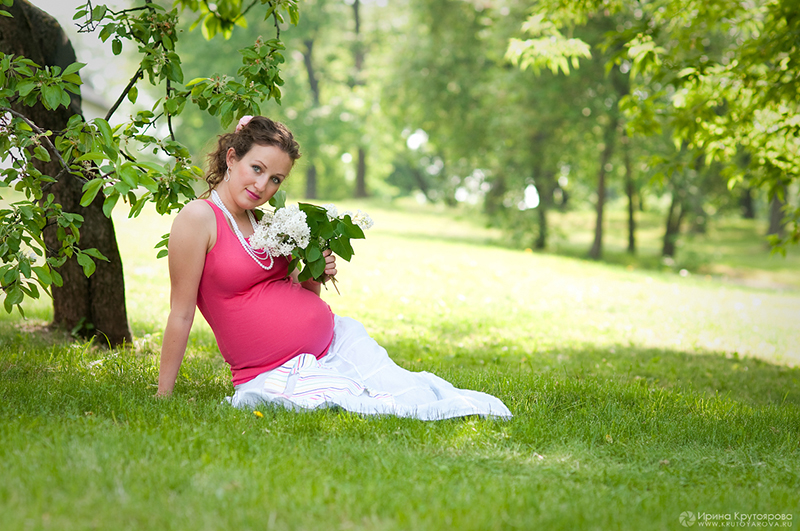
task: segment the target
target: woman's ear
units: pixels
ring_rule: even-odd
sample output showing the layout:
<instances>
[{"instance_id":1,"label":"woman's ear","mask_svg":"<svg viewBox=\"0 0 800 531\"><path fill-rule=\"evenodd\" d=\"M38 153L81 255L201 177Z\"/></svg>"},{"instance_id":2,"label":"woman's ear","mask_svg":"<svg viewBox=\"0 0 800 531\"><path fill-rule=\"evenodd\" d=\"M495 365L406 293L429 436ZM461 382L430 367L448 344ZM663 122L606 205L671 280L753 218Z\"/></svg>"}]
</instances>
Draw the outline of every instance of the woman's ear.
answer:
<instances>
[{"instance_id":1,"label":"woman's ear","mask_svg":"<svg viewBox=\"0 0 800 531\"><path fill-rule=\"evenodd\" d=\"M236 156L236 152L234 148L230 147L226 153L226 164L229 169L233 164L234 163L238 161L238 159Z\"/></svg>"}]
</instances>

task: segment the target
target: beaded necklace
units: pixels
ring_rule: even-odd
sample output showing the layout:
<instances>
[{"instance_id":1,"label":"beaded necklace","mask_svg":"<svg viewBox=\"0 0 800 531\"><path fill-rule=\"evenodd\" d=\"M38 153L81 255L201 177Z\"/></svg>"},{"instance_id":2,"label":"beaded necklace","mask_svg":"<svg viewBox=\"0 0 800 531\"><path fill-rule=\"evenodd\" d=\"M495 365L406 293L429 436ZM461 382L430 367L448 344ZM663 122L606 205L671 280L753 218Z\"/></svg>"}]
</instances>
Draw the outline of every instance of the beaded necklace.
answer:
<instances>
[{"instance_id":1,"label":"beaded necklace","mask_svg":"<svg viewBox=\"0 0 800 531\"><path fill-rule=\"evenodd\" d=\"M268 270L272 269L274 262L273 258L268 250L255 250L247 241L240 230L234 218L222 201L216 190L212 190L211 195L211 199L222 211L230 222L233 229L240 243L249 256L264 270ZM250 210L246 210L247 214L254 231L257 229L257 223L253 214ZM268 266L261 262L269 258L269 264Z\"/></svg>"}]
</instances>

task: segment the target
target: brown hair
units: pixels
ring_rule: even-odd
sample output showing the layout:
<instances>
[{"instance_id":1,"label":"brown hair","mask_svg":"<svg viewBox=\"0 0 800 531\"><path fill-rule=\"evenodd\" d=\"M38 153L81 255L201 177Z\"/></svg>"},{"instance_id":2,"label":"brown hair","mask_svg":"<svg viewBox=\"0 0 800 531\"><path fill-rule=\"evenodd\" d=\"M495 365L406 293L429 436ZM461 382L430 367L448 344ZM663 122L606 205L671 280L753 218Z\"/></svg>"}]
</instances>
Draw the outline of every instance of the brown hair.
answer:
<instances>
[{"instance_id":1,"label":"brown hair","mask_svg":"<svg viewBox=\"0 0 800 531\"><path fill-rule=\"evenodd\" d=\"M301 155L298 144L294 139L293 135L285 125L263 116L254 116L248 123L235 132L220 135L216 150L208 155L208 171L205 175L205 179L209 186L208 191L202 195L206 196L222 181L228 168L226 160L228 150L233 147L238 160L245 156L250 150L254 144L277 147L284 151L290 158L293 164Z\"/></svg>"}]
</instances>

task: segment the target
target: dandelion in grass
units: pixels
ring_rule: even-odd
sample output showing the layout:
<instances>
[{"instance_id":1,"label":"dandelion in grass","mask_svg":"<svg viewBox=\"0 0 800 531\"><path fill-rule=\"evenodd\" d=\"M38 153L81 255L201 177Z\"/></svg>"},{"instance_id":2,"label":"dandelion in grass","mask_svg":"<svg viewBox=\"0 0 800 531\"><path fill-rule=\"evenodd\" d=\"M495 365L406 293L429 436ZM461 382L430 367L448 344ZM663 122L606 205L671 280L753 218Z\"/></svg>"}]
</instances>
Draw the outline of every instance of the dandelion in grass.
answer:
<instances>
[{"instance_id":1,"label":"dandelion in grass","mask_svg":"<svg viewBox=\"0 0 800 531\"><path fill-rule=\"evenodd\" d=\"M265 416L260 411L256 410L252 413L258 418L262 418Z\"/></svg>"}]
</instances>

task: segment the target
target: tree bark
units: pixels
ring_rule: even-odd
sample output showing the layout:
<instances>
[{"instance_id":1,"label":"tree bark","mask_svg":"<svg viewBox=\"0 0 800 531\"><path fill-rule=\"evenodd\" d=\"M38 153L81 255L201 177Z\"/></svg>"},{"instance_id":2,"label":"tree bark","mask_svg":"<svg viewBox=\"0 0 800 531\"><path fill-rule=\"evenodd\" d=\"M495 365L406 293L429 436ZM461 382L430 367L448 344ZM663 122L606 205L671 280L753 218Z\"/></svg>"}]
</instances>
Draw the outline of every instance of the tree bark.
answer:
<instances>
[{"instance_id":1,"label":"tree bark","mask_svg":"<svg viewBox=\"0 0 800 531\"><path fill-rule=\"evenodd\" d=\"M74 257L68 260L59 270L64 282L62 287L52 286L53 304L53 323L86 336L102 337L101 343L111 346L132 341L126 310L123 271L112 220L102 213L103 200L101 195L88 207L81 207L82 183L70 175L64 175L48 189L66 212L80 213L84 218L79 244L80 248L97 248L110 262L97 261L97 269L88 279ZM56 20L43 11L33 6L26 0L16 0L8 10L14 18L0 17L0 51L10 54L23 55L40 65L65 67L76 60L71 43ZM40 104L34 107L17 106L15 110L24 114L43 129L53 131L55 135L65 128L70 117L81 113L81 98L73 95L71 107L48 111ZM37 161L36 167L46 175L56 176L61 169L55 160L48 163ZM44 241L49 248L59 248L55 227L44 229Z\"/></svg>"},{"instance_id":2,"label":"tree bark","mask_svg":"<svg viewBox=\"0 0 800 531\"><path fill-rule=\"evenodd\" d=\"M419 169L414 166L410 166L410 171L419 188L423 193L428 201L432 201L432 198L430 194L430 186L425 177Z\"/></svg>"},{"instance_id":3,"label":"tree bark","mask_svg":"<svg viewBox=\"0 0 800 531\"><path fill-rule=\"evenodd\" d=\"M507 186L505 173L498 173L491 183L491 186L484 199L484 211L489 217L493 217L499 213L503 208L503 199L507 191Z\"/></svg>"},{"instance_id":4,"label":"tree bark","mask_svg":"<svg viewBox=\"0 0 800 531\"><path fill-rule=\"evenodd\" d=\"M314 40L310 39L304 39L305 51L303 52L304 66L305 64L310 89L312 96L313 106L316 110L320 105L320 91L319 84L313 64L313 58ZM309 155L309 161L306 173L306 198L314 200L317 196L317 169L314 159L315 153L312 149Z\"/></svg>"},{"instance_id":5,"label":"tree bark","mask_svg":"<svg viewBox=\"0 0 800 531\"><path fill-rule=\"evenodd\" d=\"M365 51L361 36L360 0L354 0L352 7L353 9L355 42L353 47L354 63L354 73L351 88L365 84L362 74L364 65ZM354 192L354 197L359 198L364 198L369 196L366 184L366 162L367 152L362 140L359 140L356 179L356 184Z\"/></svg>"},{"instance_id":6,"label":"tree bark","mask_svg":"<svg viewBox=\"0 0 800 531\"><path fill-rule=\"evenodd\" d=\"M366 151L364 147L360 146L358 148L358 154L356 178L356 186L354 196L357 198L364 198L369 196L366 186Z\"/></svg>"},{"instance_id":7,"label":"tree bark","mask_svg":"<svg viewBox=\"0 0 800 531\"><path fill-rule=\"evenodd\" d=\"M305 39L304 44L306 49L303 53L304 64L306 68L309 85L312 95L314 107L319 107L320 103L320 93L319 84L313 64L313 55L314 41L311 39Z\"/></svg>"},{"instance_id":8,"label":"tree bark","mask_svg":"<svg viewBox=\"0 0 800 531\"><path fill-rule=\"evenodd\" d=\"M675 257L676 244L680 231L681 224L686 210L679 190L674 190L672 194L672 198L666 220L666 224L662 250L662 256L669 257Z\"/></svg>"},{"instance_id":9,"label":"tree bark","mask_svg":"<svg viewBox=\"0 0 800 531\"><path fill-rule=\"evenodd\" d=\"M630 154L629 138L626 134L623 138L623 152L625 171L625 187L628 200L628 245L627 252L631 254L636 254L636 220L635 216L636 188L633 176L633 169Z\"/></svg>"},{"instance_id":10,"label":"tree bark","mask_svg":"<svg viewBox=\"0 0 800 531\"><path fill-rule=\"evenodd\" d=\"M604 137L604 148L601 154L598 175L595 238L588 254L590 258L598 260L602 257L603 235L603 226L605 195L606 190L605 181L607 173L606 166L609 162L614 151L615 145L616 130L618 123L618 118L613 111L609 118L609 123L606 129Z\"/></svg>"},{"instance_id":11,"label":"tree bark","mask_svg":"<svg viewBox=\"0 0 800 531\"><path fill-rule=\"evenodd\" d=\"M785 199L781 199L776 193L770 202L768 235L775 235L781 238L785 238L785 232L784 213L783 208L786 204ZM784 187L784 198L786 191Z\"/></svg>"},{"instance_id":12,"label":"tree bark","mask_svg":"<svg viewBox=\"0 0 800 531\"><path fill-rule=\"evenodd\" d=\"M753 195L754 189L749 186L743 190L741 201L741 205L742 217L745 219L755 219L756 217L755 203Z\"/></svg>"},{"instance_id":13,"label":"tree bark","mask_svg":"<svg viewBox=\"0 0 800 531\"><path fill-rule=\"evenodd\" d=\"M306 190L305 195L307 199L317 199L317 170L315 164L312 162L310 162L307 168L306 173Z\"/></svg>"},{"instance_id":14,"label":"tree bark","mask_svg":"<svg viewBox=\"0 0 800 531\"><path fill-rule=\"evenodd\" d=\"M537 208L538 214L538 226L539 230L533 246L538 250L542 250L546 249L548 232L547 213L547 207L543 199L540 191L540 203ZM536 190L539 190L538 186Z\"/></svg>"}]
</instances>

